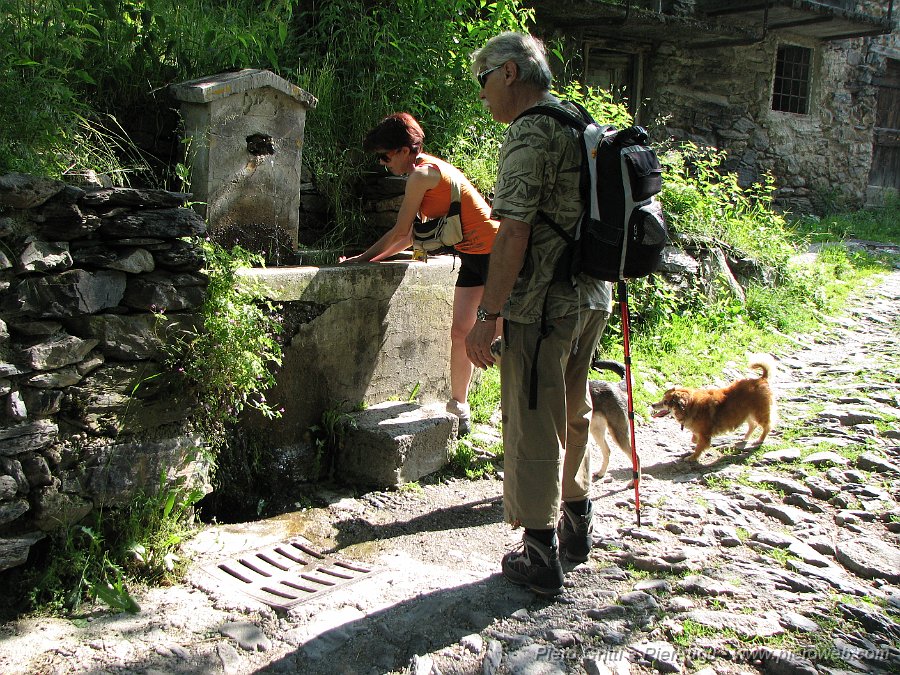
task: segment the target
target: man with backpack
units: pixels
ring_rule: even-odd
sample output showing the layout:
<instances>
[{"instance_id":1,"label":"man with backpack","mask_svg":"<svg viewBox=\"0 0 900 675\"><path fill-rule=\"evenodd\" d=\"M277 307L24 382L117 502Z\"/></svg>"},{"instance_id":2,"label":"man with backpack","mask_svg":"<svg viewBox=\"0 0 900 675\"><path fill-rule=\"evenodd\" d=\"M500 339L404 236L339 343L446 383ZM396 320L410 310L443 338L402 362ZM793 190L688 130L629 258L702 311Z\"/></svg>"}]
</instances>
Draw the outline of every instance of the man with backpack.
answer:
<instances>
[{"instance_id":1,"label":"man with backpack","mask_svg":"<svg viewBox=\"0 0 900 675\"><path fill-rule=\"evenodd\" d=\"M510 524L524 527L522 549L503 556L502 573L510 580L547 596L561 592L564 578L559 555L574 561L586 561L592 544L592 513L590 497L590 454L587 448L591 407L586 384L595 347L612 309L610 283L582 275L574 278L559 272L567 244L558 229L573 234L586 206L580 190L582 158L580 132L546 114L521 114L535 106L563 106L549 91L552 77L543 44L531 35L508 32L494 37L472 55L472 69L481 87L479 96L496 121L510 124L501 151L491 217L500 221L478 318L466 341L468 355L477 367L486 368L496 361L490 350L496 317L505 318L500 366L504 453L504 514Z\"/></svg>"}]
</instances>

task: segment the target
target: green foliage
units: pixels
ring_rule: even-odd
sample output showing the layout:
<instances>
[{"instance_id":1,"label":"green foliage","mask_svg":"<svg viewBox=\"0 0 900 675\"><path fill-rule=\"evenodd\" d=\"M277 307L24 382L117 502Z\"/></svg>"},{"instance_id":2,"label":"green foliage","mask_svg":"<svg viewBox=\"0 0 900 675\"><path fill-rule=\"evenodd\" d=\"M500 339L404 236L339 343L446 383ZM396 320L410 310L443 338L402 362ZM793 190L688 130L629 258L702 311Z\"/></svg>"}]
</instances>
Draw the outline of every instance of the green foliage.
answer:
<instances>
[{"instance_id":1,"label":"green foliage","mask_svg":"<svg viewBox=\"0 0 900 675\"><path fill-rule=\"evenodd\" d=\"M814 242L830 242L854 237L859 239L900 244L900 196L894 194L886 199L882 207L864 209L856 212L832 213L823 217L809 215L798 218L792 225L798 234L803 236Z\"/></svg>"},{"instance_id":2,"label":"green foliage","mask_svg":"<svg viewBox=\"0 0 900 675\"><path fill-rule=\"evenodd\" d=\"M585 107L595 120L600 124L609 124L621 129L633 125L633 119L627 109L626 105L616 100L612 93L596 87L586 86L575 80L564 84L553 92L558 98L575 102Z\"/></svg>"},{"instance_id":3,"label":"green foliage","mask_svg":"<svg viewBox=\"0 0 900 675\"><path fill-rule=\"evenodd\" d=\"M470 405L470 412L473 422L483 424L488 422L499 407L500 403L500 384L499 367L492 367L485 370L476 372L468 398Z\"/></svg>"},{"instance_id":4,"label":"green foliage","mask_svg":"<svg viewBox=\"0 0 900 675\"><path fill-rule=\"evenodd\" d=\"M264 392L275 384L274 367L281 365L282 351L276 338L282 328L274 305L265 299L265 288L240 274L240 270L262 265L261 257L236 246L229 251L207 240L200 244L207 263L204 272L208 278L207 298L203 307L203 329L198 331L185 331L172 350L171 358L188 380L195 384L201 396L201 421L210 431L226 423L235 421L245 407L253 408L268 418L278 417L282 413L269 405Z\"/></svg>"},{"instance_id":5,"label":"green foliage","mask_svg":"<svg viewBox=\"0 0 900 675\"><path fill-rule=\"evenodd\" d=\"M793 252L784 217L772 208L775 185L773 176L766 174L762 182L743 189L738 183L738 174L722 170L727 153L708 147L700 147L692 143L683 143L679 149L663 153L660 159L664 169L664 179L661 201L664 206L669 227L672 232L725 243L758 262L771 268L780 269Z\"/></svg>"},{"instance_id":6,"label":"green foliage","mask_svg":"<svg viewBox=\"0 0 900 675\"><path fill-rule=\"evenodd\" d=\"M310 435L315 451L314 464L311 474L317 478L329 479L333 478L336 458L338 453L343 446L346 433L349 429L355 428L356 422L347 409L347 403L343 402L327 409L323 412L320 422L309 429ZM354 409L360 409L359 405Z\"/></svg>"},{"instance_id":7,"label":"green foliage","mask_svg":"<svg viewBox=\"0 0 900 675\"><path fill-rule=\"evenodd\" d=\"M15 171L54 176L75 170L104 168L123 178L135 170L144 170L143 161L135 165L126 157L108 157L114 165L98 167L91 147L98 141L120 145L117 132L111 130L108 115L143 106L168 84L239 67L269 67L278 70L278 51L286 42L296 0L227 0L223 2L159 0L0 0L0 101L0 173Z\"/></svg>"},{"instance_id":8,"label":"green foliage","mask_svg":"<svg viewBox=\"0 0 900 675\"><path fill-rule=\"evenodd\" d=\"M360 215L360 195L348 189L365 170L383 171L361 152L361 141L366 132L387 114L408 110L421 122L426 134L425 150L455 163L485 194L492 188L502 127L493 123L479 102L477 88L469 71L470 54L492 36L506 29L524 29L533 16L518 1L452 0L436 3L407 0L378 4L357 0L330 0L299 12L286 50L299 65L292 79L319 98L318 107L307 116L304 156L331 208L333 225L324 246L371 240Z\"/></svg>"},{"instance_id":9,"label":"green foliage","mask_svg":"<svg viewBox=\"0 0 900 675\"><path fill-rule=\"evenodd\" d=\"M180 546L195 530L193 507L203 495L198 488L187 489L182 482L168 482L164 473L155 492L137 495L126 507L96 511L90 517L90 523L62 528L51 535L46 565L26 584L32 608L44 612L55 613L76 612L87 598L99 599L114 610L135 613L140 609L128 590L129 585L142 581L157 583L178 578L183 570L183 562L178 553Z\"/></svg>"},{"instance_id":10,"label":"green foliage","mask_svg":"<svg viewBox=\"0 0 900 675\"><path fill-rule=\"evenodd\" d=\"M472 437L458 439L451 450L449 460L449 467L452 474L464 477L470 480L495 477L503 460L503 447L501 442L489 444Z\"/></svg>"}]
</instances>

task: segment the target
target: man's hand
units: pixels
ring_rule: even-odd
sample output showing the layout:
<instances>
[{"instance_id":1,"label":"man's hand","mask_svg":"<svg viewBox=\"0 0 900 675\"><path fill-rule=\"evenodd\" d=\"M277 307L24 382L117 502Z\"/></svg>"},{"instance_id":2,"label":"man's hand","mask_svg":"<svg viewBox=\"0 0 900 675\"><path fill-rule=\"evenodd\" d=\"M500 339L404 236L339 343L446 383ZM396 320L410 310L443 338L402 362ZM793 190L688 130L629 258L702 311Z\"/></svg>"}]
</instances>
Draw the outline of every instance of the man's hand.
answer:
<instances>
[{"instance_id":1,"label":"man's hand","mask_svg":"<svg viewBox=\"0 0 900 675\"><path fill-rule=\"evenodd\" d=\"M497 321L476 321L473 326L466 339L466 351L469 358L476 367L485 369L494 364L496 359L491 352L491 344L497 334Z\"/></svg>"}]
</instances>

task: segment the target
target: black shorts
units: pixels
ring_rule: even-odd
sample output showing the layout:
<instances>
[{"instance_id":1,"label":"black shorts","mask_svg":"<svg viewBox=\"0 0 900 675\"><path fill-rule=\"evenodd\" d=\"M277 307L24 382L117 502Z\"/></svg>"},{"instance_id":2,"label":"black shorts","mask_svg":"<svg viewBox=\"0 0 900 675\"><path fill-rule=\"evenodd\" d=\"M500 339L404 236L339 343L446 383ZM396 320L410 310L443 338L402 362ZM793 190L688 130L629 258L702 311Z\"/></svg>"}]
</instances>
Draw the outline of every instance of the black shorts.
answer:
<instances>
[{"instance_id":1,"label":"black shorts","mask_svg":"<svg viewBox=\"0 0 900 675\"><path fill-rule=\"evenodd\" d=\"M458 287L476 287L485 285L487 278L490 254L473 254L456 252L460 259L460 268L455 286Z\"/></svg>"}]
</instances>

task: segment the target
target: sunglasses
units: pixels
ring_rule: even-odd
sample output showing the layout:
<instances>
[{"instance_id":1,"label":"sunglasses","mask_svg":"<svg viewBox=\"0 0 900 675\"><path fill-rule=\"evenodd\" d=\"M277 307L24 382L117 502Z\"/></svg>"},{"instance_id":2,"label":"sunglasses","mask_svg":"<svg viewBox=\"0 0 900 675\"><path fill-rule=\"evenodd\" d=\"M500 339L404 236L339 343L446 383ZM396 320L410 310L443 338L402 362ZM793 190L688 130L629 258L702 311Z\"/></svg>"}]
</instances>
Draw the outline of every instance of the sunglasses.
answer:
<instances>
[{"instance_id":1,"label":"sunglasses","mask_svg":"<svg viewBox=\"0 0 900 675\"><path fill-rule=\"evenodd\" d=\"M476 78L482 88L485 87L488 76L497 69L501 68L503 64L495 66L482 71L477 74Z\"/></svg>"},{"instance_id":2,"label":"sunglasses","mask_svg":"<svg viewBox=\"0 0 900 675\"><path fill-rule=\"evenodd\" d=\"M379 161L386 164L390 162L393 157L393 154L396 154L396 150L392 155L390 150L386 152L380 153L379 152L376 156Z\"/></svg>"}]
</instances>

